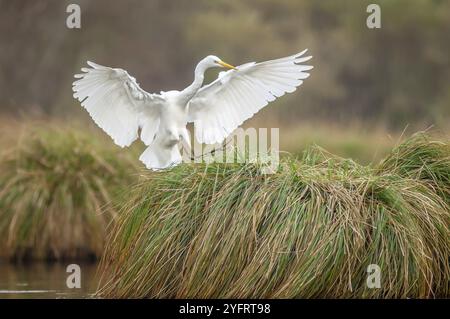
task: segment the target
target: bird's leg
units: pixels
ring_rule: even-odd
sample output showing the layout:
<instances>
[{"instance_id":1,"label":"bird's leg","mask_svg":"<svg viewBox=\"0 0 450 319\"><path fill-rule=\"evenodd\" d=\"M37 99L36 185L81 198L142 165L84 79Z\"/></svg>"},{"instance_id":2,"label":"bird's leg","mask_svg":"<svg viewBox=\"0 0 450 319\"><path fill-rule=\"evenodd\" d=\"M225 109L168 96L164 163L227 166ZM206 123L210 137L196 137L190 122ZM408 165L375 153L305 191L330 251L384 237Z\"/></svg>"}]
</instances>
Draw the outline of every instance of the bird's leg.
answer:
<instances>
[{"instance_id":1,"label":"bird's leg","mask_svg":"<svg viewBox=\"0 0 450 319\"><path fill-rule=\"evenodd\" d=\"M210 151L205 153L203 153L197 156L192 156L191 154L191 161L194 161L199 158L203 157L207 155L214 155L215 153L216 152L225 147L226 148L233 139L229 139L225 141L227 142L221 144L221 146Z\"/></svg>"}]
</instances>

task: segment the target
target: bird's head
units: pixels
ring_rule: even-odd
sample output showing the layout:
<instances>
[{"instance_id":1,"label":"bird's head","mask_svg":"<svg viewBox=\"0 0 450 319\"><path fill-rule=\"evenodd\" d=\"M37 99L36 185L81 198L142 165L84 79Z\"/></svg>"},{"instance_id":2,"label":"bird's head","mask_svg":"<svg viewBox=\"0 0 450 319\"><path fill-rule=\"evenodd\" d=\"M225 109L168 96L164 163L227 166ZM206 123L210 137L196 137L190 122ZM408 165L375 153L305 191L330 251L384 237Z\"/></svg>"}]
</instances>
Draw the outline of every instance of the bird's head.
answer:
<instances>
[{"instance_id":1,"label":"bird's head","mask_svg":"<svg viewBox=\"0 0 450 319\"><path fill-rule=\"evenodd\" d=\"M227 63L223 61L219 58L218 57L213 55L208 55L204 60L208 67L218 67L230 69L237 69L234 66Z\"/></svg>"}]
</instances>

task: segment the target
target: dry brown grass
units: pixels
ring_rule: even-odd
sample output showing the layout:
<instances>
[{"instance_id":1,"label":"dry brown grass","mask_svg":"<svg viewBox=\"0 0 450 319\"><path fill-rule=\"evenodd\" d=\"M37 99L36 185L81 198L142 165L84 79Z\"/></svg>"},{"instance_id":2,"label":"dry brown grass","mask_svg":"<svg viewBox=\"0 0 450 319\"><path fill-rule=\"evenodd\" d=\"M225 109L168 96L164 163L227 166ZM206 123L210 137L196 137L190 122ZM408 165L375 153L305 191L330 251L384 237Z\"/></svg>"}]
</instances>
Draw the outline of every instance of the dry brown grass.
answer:
<instances>
[{"instance_id":1,"label":"dry brown grass","mask_svg":"<svg viewBox=\"0 0 450 319\"><path fill-rule=\"evenodd\" d=\"M109 203L120 199L121 194L136 178L137 163L125 153L109 143L104 143L94 135L74 128L64 128L60 123L28 122L20 122L4 131L14 132L18 135L8 137L8 141L4 143L0 163L0 256L14 259L56 259L98 257L103 251L106 226L116 215L116 211Z\"/></svg>"}]
</instances>

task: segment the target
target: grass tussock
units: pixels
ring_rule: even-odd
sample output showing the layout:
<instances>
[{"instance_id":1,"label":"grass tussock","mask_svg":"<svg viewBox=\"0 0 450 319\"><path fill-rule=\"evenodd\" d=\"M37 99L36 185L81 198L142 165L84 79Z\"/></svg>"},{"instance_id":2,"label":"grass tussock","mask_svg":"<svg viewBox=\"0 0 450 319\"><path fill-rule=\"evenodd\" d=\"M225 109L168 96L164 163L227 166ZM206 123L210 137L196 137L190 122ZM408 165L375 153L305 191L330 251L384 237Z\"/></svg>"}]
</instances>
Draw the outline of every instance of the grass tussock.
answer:
<instances>
[{"instance_id":1,"label":"grass tussock","mask_svg":"<svg viewBox=\"0 0 450 319\"><path fill-rule=\"evenodd\" d=\"M262 175L257 165L218 164L206 165L182 165L170 171L149 175L133 188L129 200L121 207L121 213L111 230L101 267L103 276L97 296L129 298L267 298L352 297L375 298L436 297L449 296L450 213L446 195L448 190L448 144L414 138L396 148L378 167L365 167L348 160L335 157L317 148L306 151L302 161L283 160L278 174ZM369 264L377 264L381 270L381 289L371 289L366 286Z\"/></svg>"},{"instance_id":2,"label":"grass tussock","mask_svg":"<svg viewBox=\"0 0 450 319\"><path fill-rule=\"evenodd\" d=\"M420 133L415 135L404 143L395 148L387 158L382 161L378 168L383 171L392 172L400 176L409 178L418 179L424 182L437 193L450 205L450 144L448 140L442 141L431 140L427 135Z\"/></svg>"},{"instance_id":3,"label":"grass tussock","mask_svg":"<svg viewBox=\"0 0 450 319\"><path fill-rule=\"evenodd\" d=\"M64 259L96 257L102 253L106 226L116 215L116 211L108 204L120 195L120 188L131 183L136 173L135 163L124 157L123 153L94 138L91 134L80 131L47 124L46 126L35 125L33 129L24 129L20 137L1 153L0 168L0 256L14 259Z\"/></svg>"}]
</instances>

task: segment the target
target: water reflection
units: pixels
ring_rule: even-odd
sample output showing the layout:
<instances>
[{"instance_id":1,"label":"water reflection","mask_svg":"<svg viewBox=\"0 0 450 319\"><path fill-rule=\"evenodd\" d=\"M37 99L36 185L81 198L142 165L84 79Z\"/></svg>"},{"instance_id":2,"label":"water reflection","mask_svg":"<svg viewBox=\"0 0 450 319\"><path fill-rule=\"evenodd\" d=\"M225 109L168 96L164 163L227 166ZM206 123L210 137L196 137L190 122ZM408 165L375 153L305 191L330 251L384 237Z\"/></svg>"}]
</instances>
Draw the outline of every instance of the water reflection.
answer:
<instances>
[{"instance_id":1,"label":"water reflection","mask_svg":"<svg viewBox=\"0 0 450 319\"><path fill-rule=\"evenodd\" d=\"M66 284L67 277L71 274L66 272L67 265L74 262L50 264L44 263L34 263L19 265L6 262L0 262L0 299L9 298L89 298L97 287L96 269L97 263L78 263L81 269L81 288L68 288Z\"/></svg>"}]
</instances>

